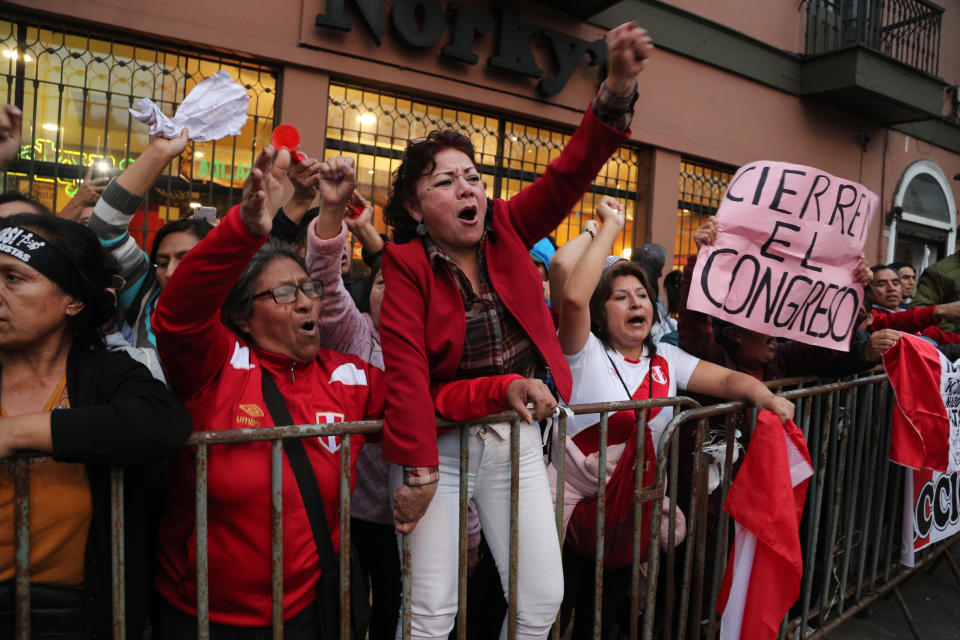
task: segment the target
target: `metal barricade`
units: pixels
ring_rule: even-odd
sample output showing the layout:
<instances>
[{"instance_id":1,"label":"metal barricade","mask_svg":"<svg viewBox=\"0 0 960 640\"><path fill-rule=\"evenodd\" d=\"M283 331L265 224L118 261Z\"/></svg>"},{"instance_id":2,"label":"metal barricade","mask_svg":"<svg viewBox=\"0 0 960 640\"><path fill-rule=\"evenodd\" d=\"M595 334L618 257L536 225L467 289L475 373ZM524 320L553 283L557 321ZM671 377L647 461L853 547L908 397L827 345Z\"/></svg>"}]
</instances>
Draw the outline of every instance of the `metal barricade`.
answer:
<instances>
[{"instance_id":1,"label":"metal barricade","mask_svg":"<svg viewBox=\"0 0 960 640\"><path fill-rule=\"evenodd\" d=\"M804 565L801 596L781 625L780 637L820 638L884 593L896 590L899 583L940 556L955 538L920 552L914 569L899 566L903 469L887 461L893 395L883 373L836 383L817 384L807 377L768 383L797 404L796 422L806 438L814 466L800 530ZM720 508L734 476L737 429L744 431L748 443L756 411L738 402L702 407L688 397L660 399L570 406L572 414L599 414L599 469L606 469L608 416L618 411L639 409L640 428L646 429L644 409L667 406L679 411L664 429L657 451L656 482L644 487L641 463L634 466L634 531L649 525L647 592L641 591L640 534L636 533L632 551L629 638L718 638L720 623L714 609L731 542L732 522ZM283 439L379 433L381 421L344 423L195 432L186 443L195 449L196 507L197 617L198 639L209 639L209 601L207 495L208 452L210 446L271 441L271 543L273 637L283 638L283 562L282 443ZM515 640L517 616L519 417L513 411L463 423L442 423L441 427L460 427L460 489L457 638L466 639L468 426L488 423L510 423L511 473L509 580L506 586L508 639ZM28 459L20 457L13 462L15 493L15 630L17 639L30 638ZM123 531L123 469L115 468L111 475L114 639L125 639ZM341 480L339 493L341 594L350 594L350 438L344 437L340 449ZM597 517L593 611L574 613L593 616L593 639L601 639L606 478L603 473L597 484ZM410 637L410 544L405 535L401 548L403 587L400 621L404 638ZM565 448L555 449L557 535L562 535L564 494ZM709 440L711 419L714 432L724 438L723 457L711 462L703 447ZM350 639L350 600L342 597L340 640ZM666 520L667 550L660 552L661 511L665 495L672 506ZM686 540L675 546L678 509L686 515ZM558 442L565 442L568 415L561 411L556 422ZM641 522L644 503L653 502L650 523ZM719 470L714 491L709 488L710 465ZM644 460L644 438L637 438L636 460ZM560 640L566 631L555 623L552 638Z\"/></svg>"},{"instance_id":2,"label":"metal barricade","mask_svg":"<svg viewBox=\"0 0 960 640\"><path fill-rule=\"evenodd\" d=\"M893 394L884 373L844 381L782 391L782 395L796 403L796 423L806 439L815 474L810 478L800 529L804 571L799 598L781 624L779 638L821 638L875 600L893 590L910 626L914 626L898 588L899 583L942 556L953 562L946 552L957 536L919 552L915 568L899 566L904 469L888 460ZM651 638L655 629L664 638L719 638L719 618L714 607L729 554L733 530L728 514L720 509L734 476L734 438L737 427L746 428L747 444L755 419L755 411L738 402L692 409L675 416L662 435L658 473L669 474L668 486L677 491L678 454L694 456L682 567L677 567L673 547L667 553L662 577L664 597L662 612L644 619L643 639ZM726 443L716 495L707 490L707 462L702 445L708 441L709 422L718 420ZM651 539L651 585L656 581L659 556ZM680 451L680 435L694 431L693 450Z\"/></svg>"}]
</instances>

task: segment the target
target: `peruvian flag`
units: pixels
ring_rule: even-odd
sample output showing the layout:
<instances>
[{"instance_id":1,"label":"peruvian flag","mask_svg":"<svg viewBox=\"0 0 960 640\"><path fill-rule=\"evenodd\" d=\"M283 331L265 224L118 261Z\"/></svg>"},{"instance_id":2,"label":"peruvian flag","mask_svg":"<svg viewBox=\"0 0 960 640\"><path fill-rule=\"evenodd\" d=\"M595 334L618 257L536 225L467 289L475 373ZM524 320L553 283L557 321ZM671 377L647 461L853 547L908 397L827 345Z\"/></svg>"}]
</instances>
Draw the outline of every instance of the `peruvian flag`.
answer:
<instances>
[{"instance_id":1,"label":"peruvian flag","mask_svg":"<svg viewBox=\"0 0 960 640\"><path fill-rule=\"evenodd\" d=\"M947 473L960 470L960 371L928 340L903 333L899 341L883 354L883 363L895 394L896 407L893 413L889 457L891 461L915 469L927 469Z\"/></svg>"},{"instance_id":2,"label":"peruvian flag","mask_svg":"<svg viewBox=\"0 0 960 640\"><path fill-rule=\"evenodd\" d=\"M721 615L721 640L776 638L783 618L800 593L802 570L802 556L799 537L799 526L809 477L814 474L804 436L791 420L784 426L773 412L761 411L744 460L730 489L723 508L736 522L736 535L716 607Z\"/></svg>"}]
</instances>

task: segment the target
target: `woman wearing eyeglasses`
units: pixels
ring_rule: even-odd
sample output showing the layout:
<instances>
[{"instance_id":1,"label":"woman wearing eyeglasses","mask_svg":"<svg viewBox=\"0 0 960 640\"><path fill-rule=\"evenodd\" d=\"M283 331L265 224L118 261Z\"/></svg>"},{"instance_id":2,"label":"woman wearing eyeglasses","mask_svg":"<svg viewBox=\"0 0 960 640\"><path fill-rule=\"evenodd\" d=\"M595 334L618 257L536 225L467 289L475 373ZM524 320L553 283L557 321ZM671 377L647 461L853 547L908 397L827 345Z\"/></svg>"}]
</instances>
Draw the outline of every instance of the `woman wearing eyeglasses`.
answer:
<instances>
[{"instance_id":1,"label":"woman wearing eyeglasses","mask_svg":"<svg viewBox=\"0 0 960 640\"><path fill-rule=\"evenodd\" d=\"M288 424L265 403L265 385L273 380L294 424L317 424L354 421L382 416L384 393L380 370L355 357L320 348L320 292L306 272L302 257L289 245L266 241L283 191L280 183L291 158L286 150L275 154L270 146L257 159L239 205L185 257L160 294L152 324L172 389L182 398L192 416L195 430L243 429ZM266 638L272 621L270 442L210 446L207 464L208 567L211 638ZM160 596L156 637L162 640L196 637L195 453L188 447L171 460L167 511L160 524L157 588ZM284 638L315 640L319 626L316 583L323 569L288 451L283 468L283 582ZM339 543L339 437L321 437L301 440L320 493L334 551ZM333 184L330 201L341 212L354 189L353 168L345 159L335 157L321 169ZM443 416L462 419L463 399L471 397L463 383L438 401ZM504 398L512 377L476 381L472 388ZM351 468L361 448L362 436L351 437ZM478 416L499 407L477 406Z\"/></svg>"},{"instance_id":2,"label":"woman wearing eyeglasses","mask_svg":"<svg viewBox=\"0 0 960 640\"><path fill-rule=\"evenodd\" d=\"M319 291L307 275L302 258L291 246L268 241L280 180L289 162L289 153L281 151L272 169L273 149L262 152L244 189L243 200L183 260L160 294L152 324L171 387L187 405L197 430L243 429L288 424L268 408L263 385L272 378L295 425L353 421L382 414L383 397L379 371L357 358L319 349ZM251 638L271 625L271 493L270 442L210 446L207 465L210 615L212 638ZM171 459L167 511L160 523L159 544L157 638L196 638L195 450L187 448ZM316 581L323 570L294 473L285 461L283 472L283 596L285 638L317 638ZM334 549L339 545L339 436L301 440L321 494ZM351 461L360 453L362 436L351 438Z\"/></svg>"}]
</instances>

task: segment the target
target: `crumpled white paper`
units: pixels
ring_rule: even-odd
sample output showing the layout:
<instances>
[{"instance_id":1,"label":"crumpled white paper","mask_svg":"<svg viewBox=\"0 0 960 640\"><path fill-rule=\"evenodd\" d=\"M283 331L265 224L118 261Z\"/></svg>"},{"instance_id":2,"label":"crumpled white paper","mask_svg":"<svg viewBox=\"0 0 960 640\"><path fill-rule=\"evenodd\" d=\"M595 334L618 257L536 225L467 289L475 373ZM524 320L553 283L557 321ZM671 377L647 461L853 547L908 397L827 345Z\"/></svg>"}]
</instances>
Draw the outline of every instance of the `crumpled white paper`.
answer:
<instances>
[{"instance_id":1,"label":"crumpled white paper","mask_svg":"<svg viewBox=\"0 0 960 640\"><path fill-rule=\"evenodd\" d=\"M158 135L165 138L178 137L184 128L189 129L189 139L199 142L218 139L239 134L246 121L250 98L245 88L232 80L228 72L220 70L211 77L202 81L188 94L172 119L163 114L159 106L146 97L136 103L136 109L130 107L129 112L135 119L150 125L150 135Z\"/></svg>"}]
</instances>

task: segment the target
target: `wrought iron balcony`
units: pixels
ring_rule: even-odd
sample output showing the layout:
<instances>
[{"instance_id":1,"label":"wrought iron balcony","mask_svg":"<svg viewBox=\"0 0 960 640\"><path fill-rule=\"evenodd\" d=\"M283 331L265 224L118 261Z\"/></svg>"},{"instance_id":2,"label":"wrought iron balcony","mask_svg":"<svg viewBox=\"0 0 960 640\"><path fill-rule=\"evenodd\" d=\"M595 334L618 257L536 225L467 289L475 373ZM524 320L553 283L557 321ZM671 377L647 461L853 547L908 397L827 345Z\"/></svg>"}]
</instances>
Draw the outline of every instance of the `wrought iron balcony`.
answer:
<instances>
[{"instance_id":1,"label":"wrought iron balcony","mask_svg":"<svg viewBox=\"0 0 960 640\"><path fill-rule=\"evenodd\" d=\"M806 53L811 54L823 54L856 45L865 46L893 59L935 76L938 72L943 8L927 0L802 0L807 7Z\"/></svg>"}]
</instances>

